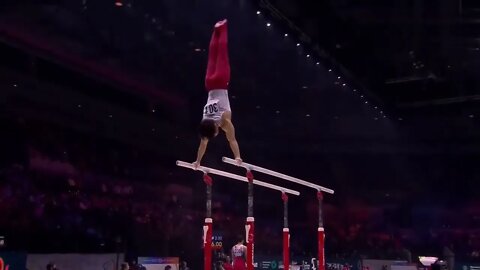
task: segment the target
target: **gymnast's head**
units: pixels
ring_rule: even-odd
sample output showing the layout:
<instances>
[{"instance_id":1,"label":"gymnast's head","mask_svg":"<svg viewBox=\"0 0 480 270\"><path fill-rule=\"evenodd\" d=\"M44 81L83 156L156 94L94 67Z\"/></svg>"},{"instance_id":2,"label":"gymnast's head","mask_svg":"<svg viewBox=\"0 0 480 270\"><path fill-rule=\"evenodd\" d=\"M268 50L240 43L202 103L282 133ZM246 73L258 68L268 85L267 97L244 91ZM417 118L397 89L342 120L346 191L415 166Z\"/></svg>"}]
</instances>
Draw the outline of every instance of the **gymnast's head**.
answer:
<instances>
[{"instance_id":1,"label":"gymnast's head","mask_svg":"<svg viewBox=\"0 0 480 270\"><path fill-rule=\"evenodd\" d=\"M241 235L237 235L237 244L242 244L243 246L244 242L244 237Z\"/></svg>"},{"instance_id":2,"label":"gymnast's head","mask_svg":"<svg viewBox=\"0 0 480 270\"><path fill-rule=\"evenodd\" d=\"M201 124L200 122L199 133L201 138L210 140L218 135L219 131L218 125L216 124L214 120L210 119L202 119Z\"/></svg>"}]
</instances>

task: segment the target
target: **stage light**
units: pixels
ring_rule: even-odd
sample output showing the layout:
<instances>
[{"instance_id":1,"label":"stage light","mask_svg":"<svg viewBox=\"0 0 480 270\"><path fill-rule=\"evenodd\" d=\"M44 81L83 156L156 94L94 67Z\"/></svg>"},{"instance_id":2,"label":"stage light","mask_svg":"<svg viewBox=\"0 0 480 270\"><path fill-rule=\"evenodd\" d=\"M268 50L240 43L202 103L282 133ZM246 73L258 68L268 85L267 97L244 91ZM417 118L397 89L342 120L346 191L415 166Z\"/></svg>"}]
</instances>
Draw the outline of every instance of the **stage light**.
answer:
<instances>
[{"instance_id":1,"label":"stage light","mask_svg":"<svg viewBox=\"0 0 480 270\"><path fill-rule=\"evenodd\" d=\"M316 65L320 65L320 63L318 62L316 62Z\"/></svg>"},{"instance_id":2,"label":"stage light","mask_svg":"<svg viewBox=\"0 0 480 270\"><path fill-rule=\"evenodd\" d=\"M113 118L113 115L111 114L107 117L112 118Z\"/></svg>"},{"instance_id":3,"label":"stage light","mask_svg":"<svg viewBox=\"0 0 480 270\"><path fill-rule=\"evenodd\" d=\"M344 83L341 85L345 87L347 85Z\"/></svg>"},{"instance_id":4,"label":"stage light","mask_svg":"<svg viewBox=\"0 0 480 270\"><path fill-rule=\"evenodd\" d=\"M309 56L311 55L307 54L307 58L311 57Z\"/></svg>"},{"instance_id":5,"label":"stage light","mask_svg":"<svg viewBox=\"0 0 480 270\"><path fill-rule=\"evenodd\" d=\"M337 79L341 79L341 76L338 76Z\"/></svg>"},{"instance_id":6,"label":"stage light","mask_svg":"<svg viewBox=\"0 0 480 270\"><path fill-rule=\"evenodd\" d=\"M359 97L363 98L365 96L362 95Z\"/></svg>"},{"instance_id":7,"label":"stage light","mask_svg":"<svg viewBox=\"0 0 480 270\"><path fill-rule=\"evenodd\" d=\"M152 113L155 113L157 111L154 109L152 109Z\"/></svg>"},{"instance_id":8,"label":"stage light","mask_svg":"<svg viewBox=\"0 0 480 270\"><path fill-rule=\"evenodd\" d=\"M123 5L123 4L122 0L115 0L115 6L120 7L124 6Z\"/></svg>"},{"instance_id":9,"label":"stage light","mask_svg":"<svg viewBox=\"0 0 480 270\"><path fill-rule=\"evenodd\" d=\"M328 72L332 72L332 69L329 69Z\"/></svg>"},{"instance_id":10,"label":"stage light","mask_svg":"<svg viewBox=\"0 0 480 270\"><path fill-rule=\"evenodd\" d=\"M256 14L259 15L262 13L259 11L257 11Z\"/></svg>"},{"instance_id":11,"label":"stage light","mask_svg":"<svg viewBox=\"0 0 480 270\"><path fill-rule=\"evenodd\" d=\"M357 92L357 89L353 89L353 92Z\"/></svg>"},{"instance_id":12,"label":"stage light","mask_svg":"<svg viewBox=\"0 0 480 270\"><path fill-rule=\"evenodd\" d=\"M300 46L300 43L297 43L296 45L297 47Z\"/></svg>"},{"instance_id":13,"label":"stage light","mask_svg":"<svg viewBox=\"0 0 480 270\"><path fill-rule=\"evenodd\" d=\"M368 101L365 101L365 104L368 104Z\"/></svg>"},{"instance_id":14,"label":"stage light","mask_svg":"<svg viewBox=\"0 0 480 270\"><path fill-rule=\"evenodd\" d=\"M288 37L288 34L286 33L283 35L286 37Z\"/></svg>"},{"instance_id":15,"label":"stage light","mask_svg":"<svg viewBox=\"0 0 480 270\"><path fill-rule=\"evenodd\" d=\"M80 104L77 105L78 108L82 108L82 105Z\"/></svg>"},{"instance_id":16,"label":"stage light","mask_svg":"<svg viewBox=\"0 0 480 270\"><path fill-rule=\"evenodd\" d=\"M269 23L267 23L266 26L269 27L272 25Z\"/></svg>"},{"instance_id":17,"label":"stage light","mask_svg":"<svg viewBox=\"0 0 480 270\"><path fill-rule=\"evenodd\" d=\"M306 117L310 117L310 114L306 114Z\"/></svg>"}]
</instances>

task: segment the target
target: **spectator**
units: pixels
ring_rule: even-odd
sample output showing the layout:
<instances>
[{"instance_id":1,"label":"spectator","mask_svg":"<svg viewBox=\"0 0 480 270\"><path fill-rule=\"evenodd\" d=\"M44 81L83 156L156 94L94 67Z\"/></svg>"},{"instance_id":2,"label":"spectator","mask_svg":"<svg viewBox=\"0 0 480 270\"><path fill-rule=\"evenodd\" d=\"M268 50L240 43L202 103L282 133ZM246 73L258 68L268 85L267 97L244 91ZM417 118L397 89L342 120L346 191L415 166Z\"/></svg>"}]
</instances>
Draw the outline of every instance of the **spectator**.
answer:
<instances>
[{"instance_id":1,"label":"spectator","mask_svg":"<svg viewBox=\"0 0 480 270\"><path fill-rule=\"evenodd\" d=\"M217 261L215 264L215 268L213 269L218 270L226 270L223 266L223 262L221 261Z\"/></svg>"},{"instance_id":2,"label":"spectator","mask_svg":"<svg viewBox=\"0 0 480 270\"><path fill-rule=\"evenodd\" d=\"M443 256L446 261L448 270L452 270L454 269L455 259L455 254L454 254L452 245L448 245L450 246L444 246L443 251Z\"/></svg>"},{"instance_id":3,"label":"spectator","mask_svg":"<svg viewBox=\"0 0 480 270\"><path fill-rule=\"evenodd\" d=\"M190 270L188 266L186 261L182 261L180 266L180 270Z\"/></svg>"},{"instance_id":4,"label":"spectator","mask_svg":"<svg viewBox=\"0 0 480 270\"><path fill-rule=\"evenodd\" d=\"M132 261L130 265L131 265L131 270L139 270L139 266L135 260L133 261Z\"/></svg>"},{"instance_id":5,"label":"spectator","mask_svg":"<svg viewBox=\"0 0 480 270\"><path fill-rule=\"evenodd\" d=\"M226 256L225 259L225 263L224 261L223 268L226 270L233 270L233 266L232 265L230 256Z\"/></svg>"},{"instance_id":6,"label":"spectator","mask_svg":"<svg viewBox=\"0 0 480 270\"><path fill-rule=\"evenodd\" d=\"M46 269L47 270L57 270L57 269L56 265L52 262L51 262L47 264Z\"/></svg>"},{"instance_id":7,"label":"spectator","mask_svg":"<svg viewBox=\"0 0 480 270\"><path fill-rule=\"evenodd\" d=\"M129 270L130 268L128 263L125 262L121 264L121 266L120 270Z\"/></svg>"}]
</instances>

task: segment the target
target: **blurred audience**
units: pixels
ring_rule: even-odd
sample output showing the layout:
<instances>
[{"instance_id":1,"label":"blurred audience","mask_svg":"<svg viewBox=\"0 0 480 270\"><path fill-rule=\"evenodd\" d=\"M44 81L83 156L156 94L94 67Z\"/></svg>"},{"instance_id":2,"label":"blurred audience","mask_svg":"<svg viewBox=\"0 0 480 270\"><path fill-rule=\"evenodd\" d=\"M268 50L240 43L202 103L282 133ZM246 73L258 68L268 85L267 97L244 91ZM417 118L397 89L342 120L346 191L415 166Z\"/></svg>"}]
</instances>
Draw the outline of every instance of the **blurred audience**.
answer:
<instances>
[{"instance_id":1,"label":"blurred audience","mask_svg":"<svg viewBox=\"0 0 480 270\"><path fill-rule=\"evenodd\" d=\"M191 184L181 184L178 178L174 181L159 181L156 177L162 173L153 173L153 180L144 171L155 167L148 153L133 152L106 142L79 138L42 128L35 139L25 142L27 151L27 161L23 163L17 161L4 163L0 180L0 230L6 233L10 248L46 252L95 252L116 251L120 248L143 252L160 251L165 256L179 256L197 253L200 248L201 226L204 213L203 196L195 196ZM447 261L452 261L454 256L463 260L480 260L480 233L477 229L479 212L477 203L472 202L464 211L451 211L447 208L435 211L417 211L415 207L410 210L413 221L401 227L387 218L387 208L381 205L368 205L357 202L347 202L340 205L325 205L328 257L343 258L357 257L412 260L416 255L443 254ZM225 240L233 239L244 219L233 199L219 196L213 205L215 224ZM281 230L278 226L278 220L266 211L262 221L256 228L257 255L281 255ZM312 256L317 246L311 235L315 230L317 220L313 217L301 221L295 220L291 245L292 253L296 256ZM222 259L217 265L217 269L228 268L228 259ZM315 201L307 203L306 209L315 209ZM181 269L189 269L184 261Z\"/></svg>"}]
</instances>

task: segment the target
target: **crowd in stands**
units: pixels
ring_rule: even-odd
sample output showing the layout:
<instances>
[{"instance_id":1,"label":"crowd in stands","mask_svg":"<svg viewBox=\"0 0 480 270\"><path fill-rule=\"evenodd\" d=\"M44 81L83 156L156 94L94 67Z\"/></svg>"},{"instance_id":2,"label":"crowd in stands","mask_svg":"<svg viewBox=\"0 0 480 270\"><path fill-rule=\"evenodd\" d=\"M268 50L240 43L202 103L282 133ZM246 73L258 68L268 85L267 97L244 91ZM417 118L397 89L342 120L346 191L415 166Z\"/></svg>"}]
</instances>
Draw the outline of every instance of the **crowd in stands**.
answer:
<instances>
[{"instance_id":1,"label":"crowd in stands","mask_svg":"<svg viewBox=\"0 0 480 270\"><path fill-rule=\"evenodd\" d=\"M25 162L8 163L1 170L0 193L0 230L6 233L6 248L23 249L40 252L129 252L149 254L156 252L163 256L186 256L195 263L198 258L190 254L201 254L201 228L204 216L203 194L196 194L192 186L167 177L161 180L140 179L130 163L148 164L141 153L130 153L123 149L101 144L95 141L80 140L70 143L57 133L41 136L44 140L26 140L25 145ZM399 229L394 223L385 221L385 212L381 206L360 206L360 200L342 205L325 205L327 240L327 256L342 258L362 257L411 260L417 255L442 255L442 249L448 246L456 255L468 260L479 260L480 246L479 231L474 228L478 217L474 205L466 212L451 212L447 219L454 219L454 223L439 221L444 227L417 228L419 223L415 220L409 225ZM238 201L219 196L213 206L214 210L215 229L223 234L224 251L229 249L245 221L244 216L236 210ZM315 256L316 244L312 234L316 229L315 201L307 202L307 211L312 211L310 219L292 222L292 235L291 248L294 256ZM281 228L277 218L266 217L269 221L256 226L257 254L278 256L281 252ZM457 221L466 215L470 215L466 222ZM426 219L442 216L433 214Z\"/></svg>"}]
</instances>

